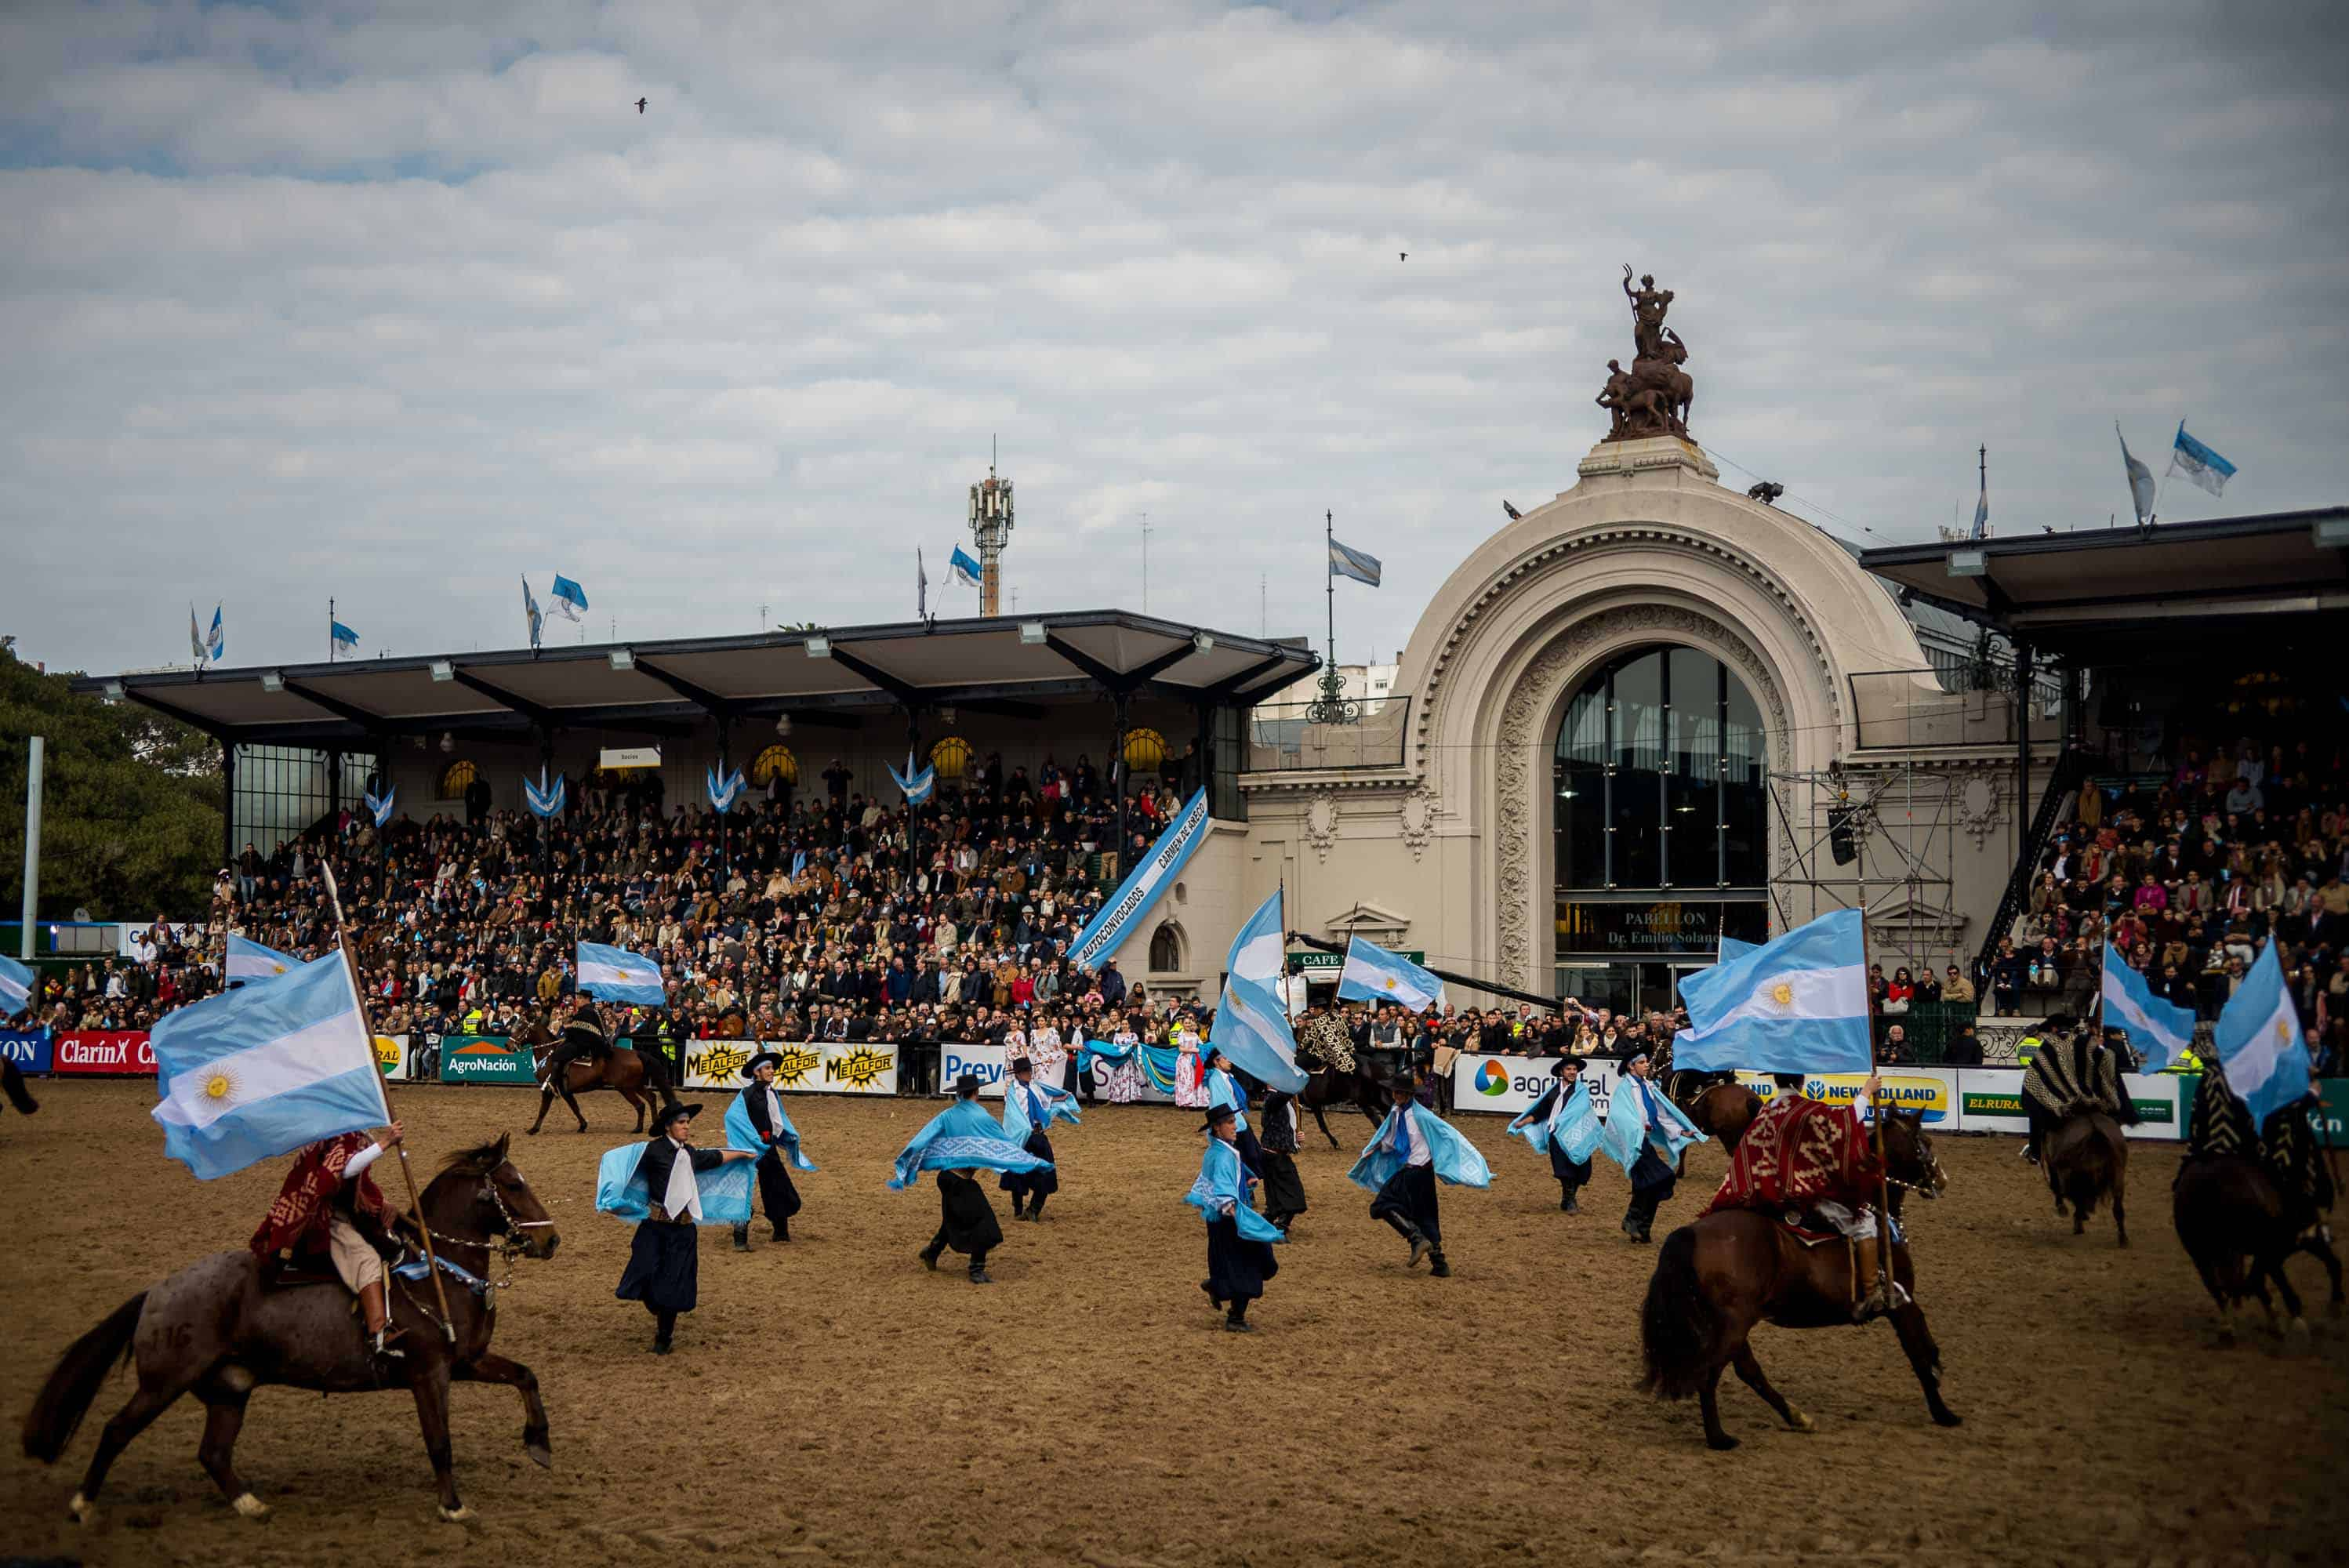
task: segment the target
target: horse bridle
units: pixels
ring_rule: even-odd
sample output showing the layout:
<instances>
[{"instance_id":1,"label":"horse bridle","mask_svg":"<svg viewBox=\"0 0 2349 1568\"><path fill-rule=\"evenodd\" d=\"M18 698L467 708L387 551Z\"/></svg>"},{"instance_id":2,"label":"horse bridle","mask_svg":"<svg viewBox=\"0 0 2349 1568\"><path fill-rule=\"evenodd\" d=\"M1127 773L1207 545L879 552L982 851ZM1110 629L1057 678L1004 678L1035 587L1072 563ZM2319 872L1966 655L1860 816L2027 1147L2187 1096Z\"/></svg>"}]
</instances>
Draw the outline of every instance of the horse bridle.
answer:
<instances>
[{"instance_id":1,"label":"horse bridle","mask_svg":"<svg viewBox=\"0 0 2349 1568\"><path fill-rule=\"evenodd\" d=\"M506 1204L493 1171L484 1174L481 1191L474 1201L480 1203L484 1196L496 1206L505 1229L492 1238L481 1240L448 1235L428 1226L422 1227L432 1241L446 1246L463 1246L481 1250L486 1257L494 1252L506 1277L492 1283L494 1288L502 1292L512 1286L514 1262L525 1250L522 1233L531 1228L554 1227L554 1220L520 1221Z\"/></svg>"}]
</instances>

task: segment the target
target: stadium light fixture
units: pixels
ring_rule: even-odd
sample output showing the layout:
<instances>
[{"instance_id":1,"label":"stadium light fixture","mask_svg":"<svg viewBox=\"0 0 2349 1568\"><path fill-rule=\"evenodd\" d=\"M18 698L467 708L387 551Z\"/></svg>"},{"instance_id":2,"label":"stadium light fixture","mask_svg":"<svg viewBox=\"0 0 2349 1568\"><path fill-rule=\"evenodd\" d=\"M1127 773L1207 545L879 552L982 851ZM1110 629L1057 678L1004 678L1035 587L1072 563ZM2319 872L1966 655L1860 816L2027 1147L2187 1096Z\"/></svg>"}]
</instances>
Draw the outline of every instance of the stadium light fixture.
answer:
<instances>
[{"instance_id":1,"label":"stadium light fixture","mask_svg":"<svg viewBox=\"0 0 2349 1568\"><path fill-rule=\"evenodd\" d=\"M788 711L778 715L775 725L775 732L779 737L787 738L792 733L792 720Z\"/></svg>"},{"instance_id":2,"label":"stadium light fixture","mask_svg":"<svg viewBox=\"0 0 2349 1568\"><path fill-rule=\"evenodd\" d=\"M2314 542L2319 548L2349 549L2349 518L2330 518L2317 521L2313 525Z\"/></svg>"},{"instance_id":3,"label":"stadium light fixture","mask_svg":"<svg viewBox=\"0 0 2349 1568\"><path fill-rule=\"evenodd\" d=\"M810 658L828 659L833 655L828 635L816 634L809 636L805 644L806 654Z\"/></svg>"},{"instance_id":4,"label":"stadium light fixture","mask_svg":"<svg viewBox=\"0 0 2349 1568\"><path fill-rule=\"evenodd\" d=\"M261 688L266 693L274 694L282 692L284 688L282 674L276 670L264 671L260 676Z\"/></svg>"},{"instance_id":5,"label":"stadium light fixture","mask_svg":"<svg viewBox=\"0 0 2349 1568\"><path fill-rule=\"evenodd\" d=\"M446 683L453 680L453 662L447 659L433 660L429 666L431 681L438 683Z\"/></svg>"},{"instance_id":6,"label":"stadium light fixture","mask_svg":"<svg viewBox=\"0 0 2349 1568\"><path fill-rule=\"evenodd\" d=\"M444 731L440 738L439 747L443 755L452 753L455 748L455 744L452 731Z\"/></svg>"},{"instance_id":7,"label":"stadium light fixture","mask_svg":"<svg viewBox=\"0 0 2349 1568\"><path fill-rule=\"evenodd\" d=\"M104 683L101 691L102 699L109 704L119 703L124 697L124 686L119 680L109 680Z\"/></svg>"},{"instance_id":8,"label":"stadium light fixture","mask_svg":"<svg viewBox=\"0 0 2349 1568\"><path fill-rule=\"evenodd\" d=\"M1216 639L1211 633L1202 630L1195 633L1192 642L1195 652L1204 655L1211 651L1216 645Z\"/></svg>"},{"instance_id":9,"label":"stadium light fixture","mask_svg":"<svg viewBox=\"0 0 2349 1568\"><path fill-rule=\"evenodd\" d=\"M1021 622L1019 628L1020 642L1026 645L1040 645L1046 643L1048 634L1046 624L1042 620Z\"/></svg>"},{"instance_id":10,"label":"stadium light fixture","mask_svg":"<svg viewBox=\"0 0 2349 1568\"><path fill-rule=\"evenodd\" d=\"M1952 577L1987 577L1989 569L1986 551L1978 549L1951 551L1947 557L1947 570Z\"/></svg>"},{"instance_id":11,"label":"stadium light fixture","mask_svg":"<svg viewBox=\"0 0 2349 1568\"><path fill-rule=\"evenodd\" d=\"M635 662L633 650L628 648L614 648L608 652L608 661L611 668L616 671L632 671Z\"/></svg>"}]
</instances>

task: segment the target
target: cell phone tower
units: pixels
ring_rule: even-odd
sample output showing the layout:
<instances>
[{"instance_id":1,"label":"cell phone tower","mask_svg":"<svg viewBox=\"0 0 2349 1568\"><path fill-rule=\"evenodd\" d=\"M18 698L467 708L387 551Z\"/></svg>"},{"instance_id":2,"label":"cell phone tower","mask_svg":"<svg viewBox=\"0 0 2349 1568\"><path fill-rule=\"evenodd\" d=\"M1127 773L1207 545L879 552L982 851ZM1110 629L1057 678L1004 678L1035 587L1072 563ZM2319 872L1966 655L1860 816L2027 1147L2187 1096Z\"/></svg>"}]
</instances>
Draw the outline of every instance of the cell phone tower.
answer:
<instances>
[{"instance_id":1,"label":"cell phone tower","mask_svg":"<svg viewBox=\"0 0 2349 1568\"><path fill-rule=\"evenodd\" d=\"M983 481L970 485L968 519L981 566L981 615L995 616L999 613L1000 560L1015 524L1012 480L997 476L993 446L990 442L990 475Z\"/></svg>"}]
</instances>

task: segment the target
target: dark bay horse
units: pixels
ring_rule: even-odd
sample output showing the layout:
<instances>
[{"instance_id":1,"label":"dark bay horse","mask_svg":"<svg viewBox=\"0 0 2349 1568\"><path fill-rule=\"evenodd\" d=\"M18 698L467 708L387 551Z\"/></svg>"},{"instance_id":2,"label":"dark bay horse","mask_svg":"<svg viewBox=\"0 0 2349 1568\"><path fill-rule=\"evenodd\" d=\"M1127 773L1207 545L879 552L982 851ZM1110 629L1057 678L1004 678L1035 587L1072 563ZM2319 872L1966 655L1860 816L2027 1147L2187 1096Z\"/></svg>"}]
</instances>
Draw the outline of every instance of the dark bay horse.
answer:
<instances>
[{"instance_id":1,"label":"dark bay horse","mask_svg":"<svg viewBox=\"0 0 2349 1568\"><path fill-rule=\"evenodd\" d=\"M259 1260L246 1249L205 1257L128 1301L65 1351L25 1420L22 1443L28 1457L48 1463L59 1458L118 1361L135 1360L138 1387L106 1427L69 1510L76 1520L89 1521L110 1465L137 1435L182 1396L192 1392L209 1409L198 1459L238 1512L257 1521L270 1512L233 1468L233 1451L252 1391L267 1384L337 1393L408 1388L416 1402L427 1450L437 1476L440 1516L458 1522L471 1517L453 1485L447 1397L452 1379L502 1384L518 1389L524 1406L524 1450L542 1466L551 1465L547 1416L532 1370L489 1350L495 1323L493 1296L447 1280L453 1342L435 1319L430 1282L390 1278L392 1322L403 1331L392 1344L405 1354L379 1372L349 1293L338 1281L265 1287ZM508 1140L454 1155L422 1193L421 1206L437 1253L481 1276L516 1254L551 1257L560 1238L544 1209L508 1159Z\"/></svg>"},{"instance_id":2,"label":"dark bay horse","mask_svg":"<svg viewBox=\"0 0 2349 1568\"><path fill-rule=\"evenodd\" d=\"M2265 1309L2271 1331L2281 1333L2268 1286L2271 1280L2282 1297L2295 1331L2307 1332L2301 1299L2284 1274L2284 1262L2302 1250L2321 1260L2331 1279L2331 1314L2340 1317L2344 1306L2343 1268L2323 1229L2303 1205L2292 1205L2269 1169L2260 1161L2234 1154L2192 1156L2182 1167L2174 1188L2174 1221L2179 1238L2218 1306L2221 1340L2233 1339L2233 1309L2255 1294Z\"/></svg>"},{"instance_id":3,"label":"dark bay horse","mask_svg":"<svg viewBox=\"0 0 2349 1568\"><path fill-rule=\"evenodd\" d=\"M674 1102L677 1098L664 1070L634 1048L615 1044L595 1057L568 1062L559 1083L548 1079L545 1072L546 1059L561 1037L543 1016L533 1020L514 1042L532 1050L542 1089L542 1101L537 1117L526 1130L528 1137L536 1135L558 1094L577 1121L580 1133L589 1127L574 1096L605 1088L616 1091L636 1111L636 1132L643 1134L650 1099L656 1094L665 1102Z\"/></svg>"},{"instance_id":4,"label":"dark bay horse","mask_svg":"<svg viewBox=\"0 0 2349 1568\"><path fill-rule=\"evenodd\" d=\"M1338 1140L1329 1129L1323 1114L1324 1108L1332 1106L1358 1109L1375 1126L1384 1119L1392 1100L1359 1054L1355 1069L1350 1075L1331 1068L1316 1066L1309 1068L1308 1081L1297 1097L1299 1106L1310 1111L1325 1138L1332 1148L1338 1147Z\"/></svg>"},{"instance_id":5,"label":"dark bay horse","mask_svg":"<svg viewBox=\"0 0 2349 1568\"><path fill-rule=\"evenodd\" d=\"M1716 1391L1723 1371L1730 1367L1795 1430L1810 1430L1813 1424L1768 1382L1748 1341L1752 1329L1762 1321L1796 1329L1848 1325L1854 1294L1850 1247L1839 1242L1807 1247L1768 1213L1723 1210L1675 1230L1664 1243L1642 1306L1641 1332L1645 1366L1642 1387L1662 1399L1699 1396L1708 1444L1718 1450L1737 1446L1720 1426ZM1914 1278L1909 1249L1904 1242L1891 1247L1892 1278L1909 1295L1889 1315L1923 1390L1931 1418L1943 1427L1960 1424L1938 1390L1939 1352L1913 1295ZM1886 1163L1894 1183L1890 1202L1896 1220L1906 1190L1934 1198L1947 1186L1919 1114L1894 1113L1885 1120Z\"/></svg>"},{"instance_id":6,"label":"dark bay horse","mask_svg":"<svg viewBox=\"0 0 2349 1568\"><path fill-rule=\"evenodd\" d=\"M1725 1150L1733 1154L1763 1103L1758 1094L1732 1078L1708 1085L1693 1093L1681 1107L1700 1130L1721 1141Z\"/></svg>"},{"instance_id":7,"label":"dark bay horse","mask_svg":"<svg viewBox=\"0 0 2349 1568\"><path fill-rule=\"evenodd\" d=\"M2125 1213L2125 1181L2127 1154L2127 1140L2118 1125L2101 1110L2084 1110L2069 1115L2044 1140L2042 1158L2059 1218L2065 1213L2068 1200L2075 1235L2085 1233L2085 1221L2101 1201L2109 1197L2120 1247L2128 1246Z\"/></svg>"}]
</instances>

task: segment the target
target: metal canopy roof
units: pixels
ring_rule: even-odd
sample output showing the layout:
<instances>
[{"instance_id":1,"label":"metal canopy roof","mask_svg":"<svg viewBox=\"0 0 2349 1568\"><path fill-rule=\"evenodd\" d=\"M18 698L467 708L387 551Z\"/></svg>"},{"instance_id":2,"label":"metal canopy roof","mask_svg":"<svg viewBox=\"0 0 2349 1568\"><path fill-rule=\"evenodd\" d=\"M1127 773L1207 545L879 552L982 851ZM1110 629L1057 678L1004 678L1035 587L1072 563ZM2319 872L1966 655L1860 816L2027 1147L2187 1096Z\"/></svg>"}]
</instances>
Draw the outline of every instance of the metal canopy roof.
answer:
<instances>
[{"instance_id":1,"label":"metal canopy roof","mask_svg":"<svg viewBox=\"0 0 2349 1568\"><path fill-rule=\"evenodd\" d=\"M2073 651L2116 656L2123 651L2235 625L2277 629L2317 616L2333 628L2349 601L2349 508L2328 508L2209 521L1888 547L1859 552L1859 563L1897 588L1904 601L1930 604L2053 652Z\"/></svg>"},{"instance_id":2,"label":"metal canopy roof","mask_svg":"<svg viewBox=\"0 0 2349 1568\"><path fill-rule=\"evenodd\" d=\"M235 742L317 745L442 730L475 735L557 727L679 735L709 719L790 715L811 723L854 727L859 715L909 704L1043 717L1045 702L1127 696L1177 702L1244 704L1318 667L1319 657L1302 644L1239 636L1123 612L1101 611L888 624L726 637L608 644L218 670L176 670L77 678L74 690L129 698Z\"/></svg>"}]
</instances>

